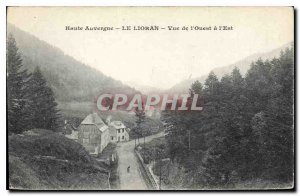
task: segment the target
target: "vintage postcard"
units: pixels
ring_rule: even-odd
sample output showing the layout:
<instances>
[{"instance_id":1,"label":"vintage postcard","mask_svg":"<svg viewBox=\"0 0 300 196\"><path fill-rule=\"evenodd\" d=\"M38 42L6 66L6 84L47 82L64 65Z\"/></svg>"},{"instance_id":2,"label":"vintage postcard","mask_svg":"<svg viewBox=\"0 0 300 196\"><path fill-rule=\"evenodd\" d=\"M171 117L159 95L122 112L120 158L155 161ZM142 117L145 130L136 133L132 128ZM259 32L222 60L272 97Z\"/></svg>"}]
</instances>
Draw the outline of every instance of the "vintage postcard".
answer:
<instances>
[{"instance_id":1,"label":"vintage postcard","mask_svg":"<svg viewBox=\"0 0 300 196\"><path fill-rule=\"evenodd\" d=\"M8 190L283 190L294 190L294 148L295 144L294 107L294 7L288 7L24 7L7 7L6 69L7 73L7 166L8 170L7 185Z\"/></svg>"}]
</instances>

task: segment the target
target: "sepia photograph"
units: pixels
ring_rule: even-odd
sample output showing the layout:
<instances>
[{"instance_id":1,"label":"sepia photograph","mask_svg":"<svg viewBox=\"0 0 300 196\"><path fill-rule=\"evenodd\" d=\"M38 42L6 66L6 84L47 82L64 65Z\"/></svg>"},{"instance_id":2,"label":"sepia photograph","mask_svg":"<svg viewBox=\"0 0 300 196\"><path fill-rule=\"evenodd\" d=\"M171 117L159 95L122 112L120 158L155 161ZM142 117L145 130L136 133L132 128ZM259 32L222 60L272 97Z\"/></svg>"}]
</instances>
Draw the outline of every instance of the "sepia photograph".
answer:
<instances>
[{"instance_id":1,"label":"sepia photograph","mask_svg":"<svg viewBox=\"0 0 300 196\"><path fill-rule=\"evenodd\" d=\"M295 191L295 97L294 20L295 8L290 6L266 7L142 7L54 6L6 6L6 89L7 189L11 191L142 191Z\"/></svg>"}]
</instances>

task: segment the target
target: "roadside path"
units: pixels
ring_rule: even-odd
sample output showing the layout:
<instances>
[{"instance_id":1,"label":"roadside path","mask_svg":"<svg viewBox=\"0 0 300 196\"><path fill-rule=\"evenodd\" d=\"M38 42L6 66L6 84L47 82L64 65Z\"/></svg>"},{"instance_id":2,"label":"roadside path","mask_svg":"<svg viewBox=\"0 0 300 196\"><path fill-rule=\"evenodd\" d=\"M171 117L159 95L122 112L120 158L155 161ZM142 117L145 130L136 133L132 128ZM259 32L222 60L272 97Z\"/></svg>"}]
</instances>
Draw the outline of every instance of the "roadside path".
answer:
<instances>
[{"instance_id":1,"label":"roadside path","mask_svg":"<svg viewBox=\"0 0 300 196\"><path fill-rule=\"evenodd\" d=\"M118 143L117 148L117 153L119 158L118 163L118 172L120 180L120 189L123 190L147 190L147 186L142 176L141 172L139 168L139 163L136 156L135 157L134 151L135 141L133 140L128 142ZM154 135L148 136L145 139L146 142L148 142L155 138L161 137L165 134L162 132L159 133ZM140 137L140 143L143 144L144 139ZM127 167L130 166L130 170L129 174L127 171Z\"/></svg>"}]
</instances>

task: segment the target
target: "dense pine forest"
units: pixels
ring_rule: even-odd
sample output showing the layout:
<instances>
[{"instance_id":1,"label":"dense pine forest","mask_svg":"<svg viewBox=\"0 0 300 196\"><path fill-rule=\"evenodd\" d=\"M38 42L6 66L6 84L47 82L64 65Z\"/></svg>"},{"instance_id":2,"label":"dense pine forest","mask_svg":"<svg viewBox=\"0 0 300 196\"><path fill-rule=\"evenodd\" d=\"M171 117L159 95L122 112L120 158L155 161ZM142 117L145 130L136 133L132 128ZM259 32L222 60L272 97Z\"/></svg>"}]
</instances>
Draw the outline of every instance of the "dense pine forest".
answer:
<instances>
[{"instance_id":1,"label":"dense pine forest","mask_svg":"<svg viewBox=\"0 0 300 196\"><path fill-rule=\"evenodd\" d=\"M294 159L294 51L293 46L281 52L280 57L265 61L259 60L253 63L244 78L240 73L238 69L234 69L230 75L226 75L219 80L215 74L211 72L203 85L197 81L190 88L191 96L195 93L202 95L204 102L203 111L172 111L164 112L162 118L167 124L168 135L166 137L168 153L174 166L175 162L184 172L181 179L184 188L247 188L246 184L253 187L269 188L293 187Z\"/></svg>"}]
</instances>

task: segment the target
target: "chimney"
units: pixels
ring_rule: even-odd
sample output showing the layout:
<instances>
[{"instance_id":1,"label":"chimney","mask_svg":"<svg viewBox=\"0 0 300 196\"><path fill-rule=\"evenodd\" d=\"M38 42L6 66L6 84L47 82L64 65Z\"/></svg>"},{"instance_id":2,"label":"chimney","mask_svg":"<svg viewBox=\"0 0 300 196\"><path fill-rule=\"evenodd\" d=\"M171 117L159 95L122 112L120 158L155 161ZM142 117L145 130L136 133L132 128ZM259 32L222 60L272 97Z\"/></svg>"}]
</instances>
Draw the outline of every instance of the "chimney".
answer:
<instances>
[{"instance_id":1,"label":"chimney","mask_svg":"<svg viewBox=\"0 0 300 196\"><path fill-rule=\"evenodd\" d=\"M110 124L112 116L111 118L110 114L106 119L106 123L109 124Z\"/></svg>"}]
</instances>

